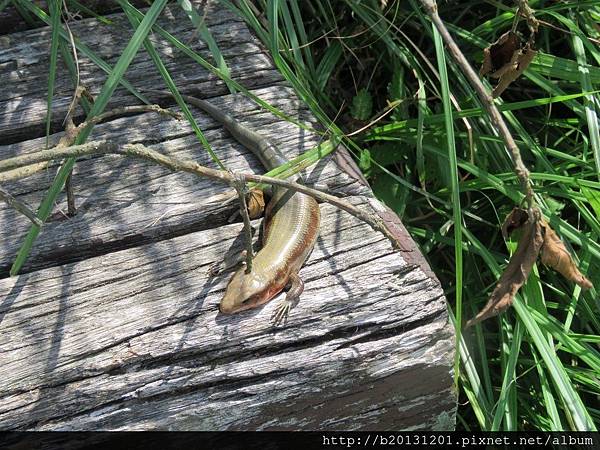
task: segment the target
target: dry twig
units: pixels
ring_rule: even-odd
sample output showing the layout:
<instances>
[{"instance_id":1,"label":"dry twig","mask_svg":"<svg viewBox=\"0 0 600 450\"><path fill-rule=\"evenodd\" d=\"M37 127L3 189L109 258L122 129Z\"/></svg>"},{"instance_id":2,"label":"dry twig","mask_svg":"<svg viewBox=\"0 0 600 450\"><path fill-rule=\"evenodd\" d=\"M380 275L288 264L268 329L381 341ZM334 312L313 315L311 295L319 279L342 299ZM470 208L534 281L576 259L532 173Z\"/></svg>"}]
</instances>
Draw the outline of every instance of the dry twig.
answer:
<instances>
[{"instance_id":1,"label":"dry twig","mask_svg":"<svg viewBox=\"0 0 600 450\"><path fill-rule=\"evenodd\" d=\"M253 252L252 237L252 231L246 198L247 188L245 181L239 174L232 173L234 180L233 185L238 195L240 206L239 212L242 217L244 225L245 239L246 248L245 255L246 264L245 271L246 273L250 273L252 269Z\"/></svg>"}]
</instances>

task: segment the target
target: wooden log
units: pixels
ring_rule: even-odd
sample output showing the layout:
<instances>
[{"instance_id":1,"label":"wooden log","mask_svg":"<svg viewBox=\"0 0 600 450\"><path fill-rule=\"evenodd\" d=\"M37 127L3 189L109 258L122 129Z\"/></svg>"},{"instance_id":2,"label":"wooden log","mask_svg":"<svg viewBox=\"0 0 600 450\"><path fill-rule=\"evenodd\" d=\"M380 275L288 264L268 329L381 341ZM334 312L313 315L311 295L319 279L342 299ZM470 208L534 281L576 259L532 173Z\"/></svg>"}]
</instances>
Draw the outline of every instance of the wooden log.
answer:
<instances>
[{"instance_id":1,"label":"wooden log","mask_svg":"<svg viewBox=\"0 0 600 450\"><path fill-rule=\"evenodd\" d=\"M57 429L200 429L423 428L448 427L454 402L448 370L451 364L452 334L448 328L443 294L437 282L393 250L387 240L356 219L328 205L322 206L323 222L320 241L300 275L306 280L306 290L285 327L273 330L268 321L277 301L243 315L221 316L216 309L229 275L210 279L205 272L228 251L240 251L240 228L238 224L202 231L0 281L0 291L4 293L1 309L0 362L2 369L0 428Z\"/></svg>"},{"instance_id":2,"label":"wooden log","mask_svg":"<svg viewBox=\"0 0 600 450\"><path fill-rule=\"evenodd\" d=\"M323 221L318 244L301 273L307 287L285 327L272 328L268 320L281 296L261 308L232 316L218 314L218 304L230 275L208 277L207 268L242 249L241 225L226 222L235 205L223 206L224 187L138 161L115 157L91 157L77 163L74 177L79 213L69 220L59 213L65 202L61 197L53 221L46 224L22 276L7 278L7 270L30 224L7 207L0 208L0 373L0 429L59 430L117 430L450 429L454 427L456 402L451 373L454 352L453 331L449 323L442 289L397 217L374 198L342 148L334 158L327 158L305 172L306 184L323 186L382 216L406 245L395 251L387 239L358 220L329 205L321 205ZM43 28L8 35L10 43L25 39L36 44L27 49L8 44L0 55L5 60L24 61L21 84L13 83L13 73L0 61L0 72L10 85L0 96L0 158L39 150L43 145L44 93L39 81L44 75L49 29ZM208 11L208 22L238 81L255 88L254 93L291 116L313 126L315 122L275 70L257 41L240 20L221 9ZM288 157L297 156L319 143L319 137L266 113L241 95L224 95L224 85L175 54L169 66L177 81L192 76L185 85L199 95L216 95L211 101L277 142ZM115 119L96 127L91 138L144 143L165 153L211 163L187 124L148 113ZM219 157L233 170L263 171L254 157L204 114L194 109L194 114ZM73 24L86 40L101 42L99 49L113 63L128 35L110 34L89 19ZM57 169L55 165L32 178L4 185L17 198L37 206ZM140 54L127 76L136 86L158 88L161 83L149 73L148 56ZM174 6L162 24L183 40L194 32L189 23ZM71 89L66 76L60 77L56 119L59 124ZM86 83L97 89L104 75L83 60ZM111 105L133 104L132 97L119 93ZM122 15L110 19L125 24Z\"/></svg>"}]
</instances>

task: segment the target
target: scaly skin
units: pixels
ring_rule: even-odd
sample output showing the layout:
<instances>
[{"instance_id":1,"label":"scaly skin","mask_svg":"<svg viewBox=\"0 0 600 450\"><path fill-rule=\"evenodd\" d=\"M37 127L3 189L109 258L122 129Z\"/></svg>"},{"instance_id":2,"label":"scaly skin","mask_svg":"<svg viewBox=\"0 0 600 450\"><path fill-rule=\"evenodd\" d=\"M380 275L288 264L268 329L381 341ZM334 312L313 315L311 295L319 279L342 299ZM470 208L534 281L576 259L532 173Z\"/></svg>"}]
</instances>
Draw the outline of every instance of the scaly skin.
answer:
<instances>
[{"instance_id":1,"label":"scaly skin","mask_svg":"<svg viewBox=\"0 0 600 450\"><path fill-rule=\"evenodd\" d=\"M272 319L277 323L285 320L289 311L297 301L303 290L303 283L297 274L314 247L318 235L320 222L320 209L314 198L282 188L274 188L273 196L265 211L265 229L263 246L253 259L251 273L246 273L243 266L231 278L219 307L222 313L230 314L257 307L271 300L289 284L292 284L285 300L275 312ZM261 135L241 125L230 116L206 101L191 96L182 96L186 102L198 107L222 124L236 140L249 149L259 158L264 166L269 170L288 162L274 144ZM165 95L171 95L167 92L147 91Z\"/></svg>"}]
</instances>

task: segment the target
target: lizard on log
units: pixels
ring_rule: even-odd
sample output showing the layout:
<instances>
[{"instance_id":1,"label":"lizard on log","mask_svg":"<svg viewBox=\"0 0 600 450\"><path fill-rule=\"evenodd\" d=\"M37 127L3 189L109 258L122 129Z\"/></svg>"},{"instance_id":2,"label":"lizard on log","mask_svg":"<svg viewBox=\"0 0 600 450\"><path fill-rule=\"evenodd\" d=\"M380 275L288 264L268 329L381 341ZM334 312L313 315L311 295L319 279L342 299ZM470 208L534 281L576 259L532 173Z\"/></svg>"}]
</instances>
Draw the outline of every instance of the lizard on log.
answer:
<instances>
[{"instance_id":1,"label":"lizard on log","mask_svg":"<svg viewBox=\"0 0 600 450\"><path fill-rule=\"evenodd\" d=\"M298 273L314 247L319 232L320 218L320 209L315 199L307 195L274 186L272 197L265 210L263 246L253 259L251 271L247 272L245 267L239 268L231 278L219 307L220 311L225 314L231 314L257 307L271 300L288 285L290 286L285 299L278 307L271 318L275 325L286 319L291 309L297 302L304 288L304 284ZM237 141L253 152L269 171L289 161L270 140L258 133L242 125L230 115L222 111L207 101L187 95L181 95L184 100L197 107L222 124ZM159 95L172 95L166 91L144 90Z\"/></svg>"}]
</instances>

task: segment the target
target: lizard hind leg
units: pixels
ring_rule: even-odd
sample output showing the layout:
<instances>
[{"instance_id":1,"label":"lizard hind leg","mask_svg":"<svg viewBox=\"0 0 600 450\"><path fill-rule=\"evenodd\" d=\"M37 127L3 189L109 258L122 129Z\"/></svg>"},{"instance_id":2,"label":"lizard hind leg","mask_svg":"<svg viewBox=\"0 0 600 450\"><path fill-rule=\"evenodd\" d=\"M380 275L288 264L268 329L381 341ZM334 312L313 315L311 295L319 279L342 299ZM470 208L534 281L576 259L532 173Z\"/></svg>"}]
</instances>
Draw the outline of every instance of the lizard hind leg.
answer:
<instances>
[{"instance_id":1,"label":"lizard hind leg","mask_svg":"<svg viewBox=\"0 0 600 450\"><path fill-rule=\"evenodd\" d=\"M290 275L289 280L291 286L287 293L285 298L275 309L271 317L271 322L273 326L277 326L281 324L285 325L290 311L296 306L299 301L299 298L304 289L304 283L296 271Z\"/></svg>"}]
</instances>

